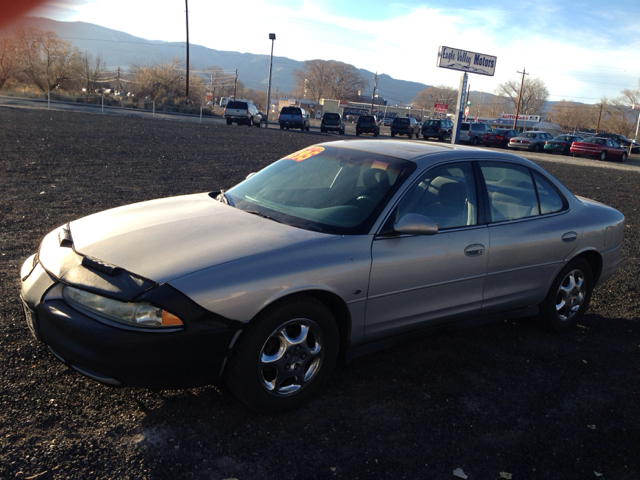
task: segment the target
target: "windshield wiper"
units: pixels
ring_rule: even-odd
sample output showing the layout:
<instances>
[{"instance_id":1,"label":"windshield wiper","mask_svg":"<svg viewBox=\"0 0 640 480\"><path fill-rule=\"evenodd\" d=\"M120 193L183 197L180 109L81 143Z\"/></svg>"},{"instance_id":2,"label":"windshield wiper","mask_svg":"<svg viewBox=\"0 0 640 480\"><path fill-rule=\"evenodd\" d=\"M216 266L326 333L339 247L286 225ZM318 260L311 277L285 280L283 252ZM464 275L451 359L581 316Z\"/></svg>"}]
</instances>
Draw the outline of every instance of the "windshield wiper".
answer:
<instances>
[{"instance_id":1,"label":"windshield wiper","mask_svg":"<svg viewBox=\"0 0 640 480\"><path fill-rule=\"evenodd\" d=\"M259 217L271 220L278 223L282 223L282 222L276 219L261 212L254 210L243 210L247 213L259 216Z\"/></svg>"}]
</instances>

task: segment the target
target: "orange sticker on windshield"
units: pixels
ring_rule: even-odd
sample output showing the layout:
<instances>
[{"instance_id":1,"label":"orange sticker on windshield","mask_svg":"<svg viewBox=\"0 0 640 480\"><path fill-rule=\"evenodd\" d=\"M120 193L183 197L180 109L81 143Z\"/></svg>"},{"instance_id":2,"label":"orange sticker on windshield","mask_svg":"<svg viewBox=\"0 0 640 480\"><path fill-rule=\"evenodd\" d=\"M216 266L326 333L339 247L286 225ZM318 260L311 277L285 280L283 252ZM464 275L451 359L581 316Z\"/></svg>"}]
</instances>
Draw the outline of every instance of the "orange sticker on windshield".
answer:
<instances>
[{"instance_id":1,"label":"orange sticker on windshield","mask_svg":"<svg viewBox=\"0 0 640 480\"><path fill-rule=\"evenodd\" d=\"M293 153L283 158L291 159L297 162L300 162L318 154L324 151L324 147L312 146L313 147L308 147L304 149Z\"/></svg>"}]
</instances>

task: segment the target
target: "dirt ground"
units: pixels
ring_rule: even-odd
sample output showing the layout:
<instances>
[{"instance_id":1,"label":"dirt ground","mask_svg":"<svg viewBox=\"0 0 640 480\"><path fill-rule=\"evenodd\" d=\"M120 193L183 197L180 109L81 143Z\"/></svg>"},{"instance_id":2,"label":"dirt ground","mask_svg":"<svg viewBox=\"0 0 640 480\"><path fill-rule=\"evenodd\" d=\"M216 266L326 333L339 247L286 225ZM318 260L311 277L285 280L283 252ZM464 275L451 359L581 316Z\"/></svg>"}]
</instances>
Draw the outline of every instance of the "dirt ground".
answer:
<instances>
[{"instance_id":1,"label":"dirt ground","mask_svg":"<svg viewBox=\"0 0 640 480\"><path fill-rule=\"evenodd\" d=\"M548 333L533 319L510 321L433 336L363 357L336 371L323 394L302 409L276 416L259 416L247 410L224 389L210 387L188 390L155 392L139 389L106 387L69 370L33 339L25 324L18 297L20 265L48 231L68 221L104 209L143 200L229 187L252 172L301 147L327 140L326 135L289 131L2 107L0 119L0 479L128 478L133 479L308 479L337 478L452 479L457 469L470 479L640 479L640 225L640 168L624 170L597 167L593 161L564 162L561 157L531 157L578 194L609 204L625 213L627 226L623 247L623 265L612 280L595 292L589 312L580 327L565 335Z\"/></svg>"}]
</instances>

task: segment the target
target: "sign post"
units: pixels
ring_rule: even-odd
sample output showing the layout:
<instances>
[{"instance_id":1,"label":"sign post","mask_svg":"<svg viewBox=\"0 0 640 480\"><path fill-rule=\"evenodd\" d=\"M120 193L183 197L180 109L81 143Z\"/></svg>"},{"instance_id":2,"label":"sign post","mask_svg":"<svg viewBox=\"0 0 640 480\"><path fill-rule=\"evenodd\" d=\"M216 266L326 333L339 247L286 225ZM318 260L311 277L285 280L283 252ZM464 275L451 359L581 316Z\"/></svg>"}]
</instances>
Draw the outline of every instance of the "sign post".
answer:
<instances>
[{"instance_id":1,"label":"sign post","mask_svg":"<svg viewBox=\"0 0 640 480\"><path fill-rule=\"evenodd\" d=\"M640 111L638 114L638 118L635 135L633 140L629 147L629 155L631 155L631 151L633 146L633 144L637 142L638 133L640 125ZM632 107L633 110L640 110L640 104L633 104Z\"/></svg>"}]
</instances>

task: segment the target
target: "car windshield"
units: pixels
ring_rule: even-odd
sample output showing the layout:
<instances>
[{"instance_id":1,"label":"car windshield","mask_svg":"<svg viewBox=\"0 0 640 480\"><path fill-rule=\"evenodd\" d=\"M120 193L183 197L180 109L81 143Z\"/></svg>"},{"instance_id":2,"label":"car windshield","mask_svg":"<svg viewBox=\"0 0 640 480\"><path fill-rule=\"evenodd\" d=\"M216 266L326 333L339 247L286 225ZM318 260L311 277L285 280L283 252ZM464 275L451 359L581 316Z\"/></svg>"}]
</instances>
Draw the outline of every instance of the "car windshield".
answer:
<instances>
[{"instance_id":1,"label":"car windshield","mask_svg":"<svg viewBox=\"0 0 640 480\"><path fill-rule=\"evenodd\" d=\"M528 132L526 133L524 133L520 134L520 137L529 138L536 138L537 133Z\"/></svg>"},{"instance_id":2,"label":"car windshield","mask_svg":"<svg viewBox=\"0 0 640 480\"><path fill-rule=\"evenodd\" d=\"M374 222L390 198L415 168L415 163L401 159L345 148L326 146L311 146L290 155L272 164L226 192L226 196L231 206L267 217L292 226L332 234L367 234Z\"/></svg>"},{"instance_id":3,"label":"car windshield","mask_svg":"<svg viewBox=\"0 0 640 480\"><path fill-rule=\"evenodd\" d=\"M440 126L440 121L438 120L431 120L424 122L424 124L422 125L438 127Z\"/></svg>"},{"instance_id":4,"label":"car windshield","mask_svg":"<svg viewBox=\"0 0 640 480\"><path fill-rule=\"evenodd\" d=\"M282 114L301 115L301 109L296 107L283 107L283 109L281 111Z\"/></svg>"}]
</instances>

